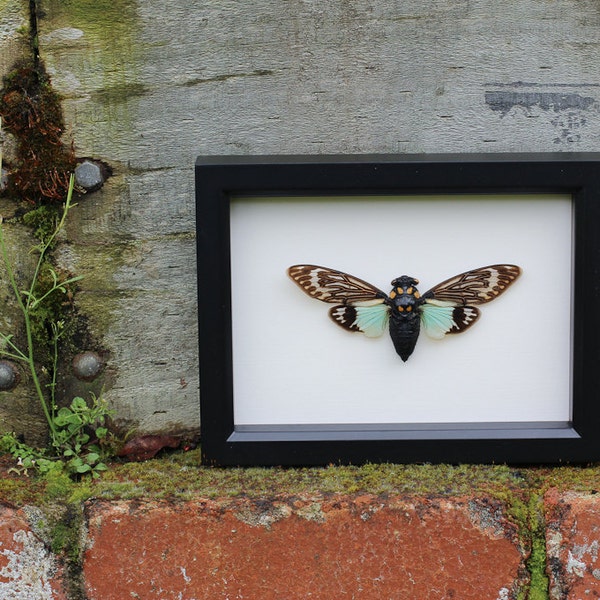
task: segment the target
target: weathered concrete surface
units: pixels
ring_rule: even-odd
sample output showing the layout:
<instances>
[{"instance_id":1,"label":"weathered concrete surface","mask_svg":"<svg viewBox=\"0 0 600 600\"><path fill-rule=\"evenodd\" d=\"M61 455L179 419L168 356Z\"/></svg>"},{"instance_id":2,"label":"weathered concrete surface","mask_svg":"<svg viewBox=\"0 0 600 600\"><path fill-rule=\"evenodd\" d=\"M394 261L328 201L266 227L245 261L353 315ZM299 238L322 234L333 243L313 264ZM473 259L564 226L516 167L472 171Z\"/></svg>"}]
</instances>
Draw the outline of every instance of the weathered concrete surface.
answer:
<instances>
[{"instance_id":1,"label":"weathered concrete surface","mask_svg":"<svg viewBox=\"0 0 600 600\"><path fill-rule=\"evenodd\" d=\"M114 177L102 191L90 196L73 215L69 230L71 259L86 277L78 303L89 316L92 329L111 353L106 390L121 418L146 432L196 428L198 424L194 232L193 161L198 154L595 150L599 134L600 16L596 0L525 1L517 3L493 0L400 2L381 0L318 3L297 0L275 3L265 0L242 2L211 0L202 3L123 0L91 3L43 0L45 15L40 22L40 49L58 90L65 95L64 106L78 155L103 159L115 168ZM201 285L209 294L211 281Z\"/></svg>"},{"instance_id":2,"label":"weathered concrete surface","mask_svg":"<svg viewBox=\"0 0 600 600\"><path fill-rule=\"evenodd\" d=\"M409 499L364 495L281 499L277 501L202 500L176 505L132 502L92 503L87 506L89 541L83 566L86 588L89 600L120 600L126 597L152 599L200 598L323 599L339 598L447 600L512 600L525 582L523 559L514 526L504 517L502 504L482 499Z\"/></svg>"},{"instance_id":3,"label":"weathered concrete surface","mask_svg":"<svg viewBox=\"0 0 600 600\"><path fill-rule=\"evenodd\" d=\"M547 549L548 571L550 579L550 600L578 600L584 598L600 598L600 498L595 494L588 494L551 490L545 497L547 529Z\"/></svg>"},{"instance_id":4,"label":"weathered concrete surface","mask_svg":"<svg viewBox=\"0 0 600 600\"><path fill-rule=\"evenodd\" d=\"M23 511L0 506L0 597L4 600L62 600L67 598L62 583L62 574L58 561L47 549L43 542L35 535L30 526Z\"/></svg>"},{"instance_id":5,"label":"weathered concrete surface","mask_svg":"<svg viewBox=\"0 0 600 600\"><path fill-rule=\"evenodd\" d=\"M19 0L0 0L0 76L8 71L16 59L22 55L26 48L25 40L21 32L28 22L28 8L26 3Z\"/></svg>"}]
</instances>

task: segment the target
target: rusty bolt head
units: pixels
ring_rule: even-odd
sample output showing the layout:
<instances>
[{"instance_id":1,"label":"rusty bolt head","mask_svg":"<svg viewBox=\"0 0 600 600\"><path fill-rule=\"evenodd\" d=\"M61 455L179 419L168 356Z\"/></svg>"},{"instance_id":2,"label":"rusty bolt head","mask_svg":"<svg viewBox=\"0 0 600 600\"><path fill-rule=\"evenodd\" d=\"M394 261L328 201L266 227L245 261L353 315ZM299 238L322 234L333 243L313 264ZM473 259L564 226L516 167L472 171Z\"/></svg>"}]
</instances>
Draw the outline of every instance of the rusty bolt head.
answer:
<instances>
[{"instance_id":1,"label":"rusty bolt head","mask_svg":"<svg viewBox=\"0 0 600 600\"><path fill-rule=\"evenodd\" d=\"M11 362L4 360L0 360L0 391L8 391L14 388L20 382L20 375L16 367Z\"/></svg>"},{"instance_id":2,"label":"rusty bolt head","mask_svg":"<svg viewBox=\"0 0 600 600\"><path fill-rule=\"evenodd\" d=\"M103 365L103 360L96 352L90 351L85 351L85 352L78 354L73 358L72 363L73 371L76 378L85 381L92 381L98 376L102 369Z\"/></svg>"}]
</instances>

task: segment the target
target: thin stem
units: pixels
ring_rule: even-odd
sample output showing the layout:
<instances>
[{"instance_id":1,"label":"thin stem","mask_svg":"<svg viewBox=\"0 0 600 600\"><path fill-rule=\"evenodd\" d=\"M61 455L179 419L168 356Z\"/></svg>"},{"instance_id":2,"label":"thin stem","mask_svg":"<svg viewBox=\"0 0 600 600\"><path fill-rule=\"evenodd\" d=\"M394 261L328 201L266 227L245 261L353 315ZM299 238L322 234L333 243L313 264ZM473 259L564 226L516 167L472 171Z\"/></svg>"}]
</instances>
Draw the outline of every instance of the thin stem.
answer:
<instances>
[{"instance_id":1,"label":"thin stem","mask_svg":"<svg viewBox=\"0 0 600 600\"><path fill-rule=\"evenodd\" d=\"M8 340L12 348L17 350L18 354L22 354L22 356L13 355L28 363L33 383L49 427L53 444L56 440L57 430L53 419L54 407L54 387L51 394L52 414L49 409L47 400L37 373L35 362L33 336L30 315L31 308L39 303L35 299L33 293L46 252L64 225L71 203L74 184L74 177L71 175L67 197L62 217L49 239L40 245L40 252L31 283L29 291L26 295L27 300L23 301L23 295L19 289L9 257L3 232L2 223L0 218L0 249L11 287L14 293L19 308L23 314L27 344L27 354L19 350Z\"/></svg>"},{"instance_id":2,"label":"thin stem","mask_svg":"<svg viewBox=\"0 0 600 600\"><path fill-rule=\"evenodd\" d=\"M52 324L53 340L52 372L52 378L51 382L48 386L50 389L50 406L53 423L56 413L57 406L56 403L55 393L57 382L58 360L58 343L60 338L64 332L63 327L63 322L61 321Z\"/></svg>"},{"instance_id":3,"label":"thin stem","mask_svg":"<svg viewBox=\"0 0 600 600\"><path fill-rule=\"evenodd\" d=\"M6 336L0 332L0 341L2 341L11 348L15 352L12 352L3 348L0 349L0 355L3 356L20 359L21 360L28 360L28 357L22 352L18 346L12 342L11 337L13 336Z\"/></svg>"},{"instance_id":4,"label":"thin stem","mask_svg":"<svg viewBox=\"0 0 600 600\"><path fill-rule=\"evenodd\" d=\"M66 200L63 212L60 220L48 240L41 242L39 248L40 254L36 266L27 298L26 305L27 309L30 309L35 301L34 290L45 255L47 251L51 246L54 240L64 225L71 203L74 186L74 175L71 174L69 182L69 186Z\"/></svg>"},{"instance_id":5,"label":"thin stem","mask_svg":"<svg viewBox=\"0 0 600 600\"><path fill-rule=\"evenodd\" d=\"M1 352L0 350L0 355L7 358L11 358L15 360L17 360L28 361L28 357L24 355L20 354L14 354L10 352L3 350Z\"/></svg>"},{"instance_id":6,"label":"thin stem","mask_svg":"<svg viewBox=\"0 0 600 600\"><path fill-rule=\"evenodd\" d=\"M28 361L34 384L37 393L50 429L52 439L54 440L56 435L56 428L48 408L47 402L37 373L34 354L33 350L34 346L31 324L28 311L24 312L26 334L28 353Z\"/></svg>"},{"instance_id":7,"label":"thin stem","mask_svg":"<svg viewBox=\"0 0 600 600\"><path fill-rule=\"evenodd\" d=\"M29 310L33 310L37 306L40 304L49 296L54 292L59 289L65 291L64 285L65 286L83 279L83 276L75 276L77 277L70 278L55 285L42 296L39 298L34 298L28 306ZM29 293L26 295L29 296Z\"/></svg>"},{"instance_id":8,"label":"thin stem","mask_svg":"<svg viewBox=\"0 0 600 600\"><path fill-rule=\"evenodd\" d=\"M11 350L1 349L0 355L6 356L27 362L31 373L33 383L50 430L52 443L55 447L58 442L57 437L58 431L54 420L56 407L55 400L56 375L58 359L58 340L60 336L59 325L54 325L54 345L53 368L50 396L50 409L36 369L31 318L31 310L47 297L50 292L46 293L39 299L35 298L34 291L46 253L63 227L71 205L74 186L74 175L71 174L67 196L61 218L49 238L41 243L39 247L39 255L28 292L20 292L9 257L2 225L2 219L0 215L0 251L6 270L11 287L14 293L18 307L22 313L24 318L27 349L26 353L21 350L11 341L10 336L0 334L0 339L10 346ZM60 283L55 279L52 291L60 288L66 283L77 281L79 277ZM2 165L2 155L0 147L0 176Z\"/></svg>"},{"instance_id":9,"label":"thin stem","mask_svg":"<svg viewBox=\"0 0 600 600\"><path fill-rule=\"evenodd\" d=\"M14 293L19 307L24 317L27 344L27 348L26 361L29 366L33 382L45 416L47 420L53 439L56 433L56 429L51 417L38 375L36 369L33 350L33 339L29 311L27 305L23 302L8 255L6 244L3 233L3 229L0 222L0 248L10 284Z\"/></svg>"}]
</instances>

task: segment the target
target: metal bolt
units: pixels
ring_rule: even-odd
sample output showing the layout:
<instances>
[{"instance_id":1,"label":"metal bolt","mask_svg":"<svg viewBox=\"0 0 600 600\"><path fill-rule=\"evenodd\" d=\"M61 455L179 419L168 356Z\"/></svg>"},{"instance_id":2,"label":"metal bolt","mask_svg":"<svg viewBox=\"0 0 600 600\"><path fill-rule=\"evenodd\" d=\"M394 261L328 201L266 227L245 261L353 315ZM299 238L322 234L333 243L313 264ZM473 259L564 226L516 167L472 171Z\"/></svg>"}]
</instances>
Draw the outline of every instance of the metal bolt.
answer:
<instances>
[{"instance_id":1,"label":"metal bolt","mask_svg":"<svg viewBox=\"0 0 600 600\"><path fill-rule=\"evenodd\" d=\"M102 358L96 352L90 351L86 351L75 356L72 361L73 372L76 378L85 381L92 381L98 376L104 364Z\"/></svg>"},{"instance_id":2,"label":"metal bolt","mask_svg":"<svg viewBox=\"0 0 600 600\"><path fill-rule=\"evenodd\" d=\"M89 192L94 191L102 187L105 179L101 167L97 164L89 160L85 160L75 168L74 172L77 185Z\"/></svg>"},{"instance_id":3,"label":"metal bolt","mask_svg":"<svg viewBox=\"0 0 600 600\"><path fill-rule=\"evenodd\" d=\"M3 360L0 360L0 391L8 391L12 389L19 383L20 379L20 375L15 366L11 362Z\"/></svg>"}]
</instances>

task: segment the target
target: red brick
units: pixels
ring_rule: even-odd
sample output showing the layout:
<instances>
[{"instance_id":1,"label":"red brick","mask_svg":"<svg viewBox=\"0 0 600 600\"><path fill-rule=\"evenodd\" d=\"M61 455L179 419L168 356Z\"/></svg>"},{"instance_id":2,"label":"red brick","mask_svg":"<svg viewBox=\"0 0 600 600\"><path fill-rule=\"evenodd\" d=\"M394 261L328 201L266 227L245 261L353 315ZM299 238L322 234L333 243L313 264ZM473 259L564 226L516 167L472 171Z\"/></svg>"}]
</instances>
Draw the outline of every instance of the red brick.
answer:
<instances>
[{"instance_id":1,"label":"red brick","mask_svg":"<svg viewBox=\"0 0 600 600\"><path fill-rule=\"evenodd\" d=\"M545 499L547 531L547 556L550 581L550 599L555 600L577 600L581 598L600 598L600 499L599 495L570 492L561 493L555 490L547 492Z\"/></svg>"},{"instance_id":2,"label":"red brick","mask_svg":"<svg viewBox=\"0 0 600 600\"><path fill-rule=\"evenodd\" d=\"M22 510L16 510L6 507L0 507L0 598L5 598L45 600L59 600L66 599L61 580L61 570L55 557L50 554L41 540L33 532Z\"/></svg>"},{"instance_id":3,"label":"red brick","mask_svg":"<svg viewBox=\"0 0 600 600\"><path fill-rule=\"evenodd\" d=\"M185 599L328 600L343 598L417 600L508 600L514 598L520 585L525 583L523 561L514 527L504 518L501 505L485 500L471 500L383 498L363 495L357 498L345 496L280 499L274 502L242 500L201 500L177 505L127 502L89 504L88 508L89 545L83 562L86 587L89 600L134 598L170 600Z\"/></svg>"}]
</instances>

